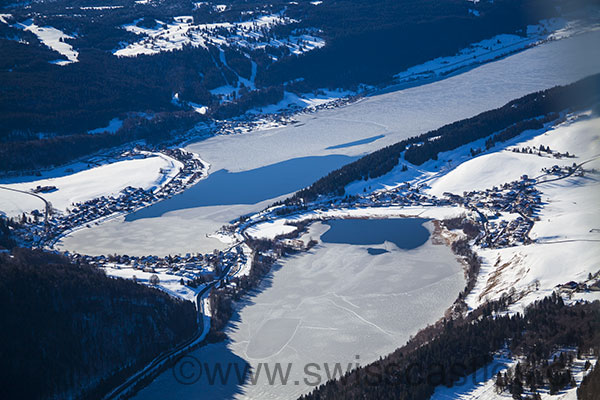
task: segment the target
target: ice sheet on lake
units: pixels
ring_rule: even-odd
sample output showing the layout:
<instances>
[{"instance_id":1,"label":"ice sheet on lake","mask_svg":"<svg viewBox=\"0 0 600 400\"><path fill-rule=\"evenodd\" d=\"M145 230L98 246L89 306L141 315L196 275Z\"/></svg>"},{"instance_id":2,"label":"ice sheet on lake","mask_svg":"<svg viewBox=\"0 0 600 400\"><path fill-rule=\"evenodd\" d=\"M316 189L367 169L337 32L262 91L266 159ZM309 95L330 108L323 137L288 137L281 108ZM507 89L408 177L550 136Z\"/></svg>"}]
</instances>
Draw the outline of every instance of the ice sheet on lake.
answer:
<instances>
[{"instance_id":1,"label":"ice sheet on lake","mask_svg":"<svg viewBox=\"0 0 600 400\"><path fill-rule=\"evenodd\" d=\"M212 171L223 169L236 172L254 169L299 157L339 154L354 156L375 150L398 141L505 104L511 100L529 93L562 84L566 84L600 71L600 31L545 44L434 83L371 97L345 107L302 116L298 124L241 135L218 136L190 145L187 149L200 154L212 167ZM160 218L123 224L111 224L93 228L96 235L105 237L104 246L96 245L96 252L108 252L121 248L120 238L124 232L151 232L152 242L163 243L161 250L167 250L169 242L180 252L196 251L204 236L198 233L198 226L219 227L242 213L260 210L267 202L252 206L229 206L230 210L243 211L237 215L224 209L215 214L215 207L203 207L169 213ZM65 248L81 251L89 247L89 237L77 237L83 233L76 233L65 241ZM385 135L377 141L328 151L327 147L369 138L378 135ZM330 171L323 170L323 176Z\"/></svg>"},{"instance_id":2,"label":"ice sheet on lake","mask_svg":"<svg viewBox=\"0 0 600 400\"><path fill-rule=\"evenodd\" d=\"M160 399L168 397L202 399L217 398L225 393L230 397L259 399L294 398L311 390L311 386L304 384L304 378L316 379L303 374L304 365L318 363L325 381L324 362L331 366L337 362L366 364L404 344L410 336L426 325L435 322L452 303L465 284L461 267L447 246L428 243L414 250L402 251L390 242L375 247L388 249L389 253L373 256L367 252L368 245L320 244L309 253L285 259L264 281L258 293L246 300L245 304L234 317L227 330L232 342L204 347L191 354L209 366L219 361L225 369L227 360L246 360L256 372L259 363L267 363L272 367L279 362L285 370L287 363L293 363L288 385L269 385L265 375L259 375L257 384L238 387L234 379L229 380L230 385L210 385L200 383L188 386L178 384L169 369L138 394L137 399ZM308 235L317 238L328 227L318 222L312 226Z\"/></svg>"}]
</instances>

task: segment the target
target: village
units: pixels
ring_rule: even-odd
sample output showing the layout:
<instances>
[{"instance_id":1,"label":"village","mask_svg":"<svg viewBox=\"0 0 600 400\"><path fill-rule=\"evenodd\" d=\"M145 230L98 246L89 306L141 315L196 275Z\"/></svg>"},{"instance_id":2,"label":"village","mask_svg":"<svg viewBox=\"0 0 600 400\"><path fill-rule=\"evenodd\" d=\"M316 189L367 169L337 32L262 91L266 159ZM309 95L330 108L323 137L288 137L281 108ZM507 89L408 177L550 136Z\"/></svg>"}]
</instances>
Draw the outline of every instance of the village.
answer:
<instances>
[{"instance_id":1,"label":"village","mask_svg":"<svg viewBox=\"0 0 600 400\"><path fill-rule=\"evenodd\" d=\"M365 95L363 94L356 94L347 96L341 98L324 100L321 104L310 105L291 103L284 108L274 113L263 113L261 109L254 113L248 113L238 118L220 121L218 121L215 131L216 134L232 134L247 133L267 126L272 127L281 127L298 123L294 117L304 114L312 114L322 110L331 110L355 102Z\"/></svg>"},{"instance_id":2,"label":"village","mask_svg":"<svg viewBox=\"0 0 600 400\"><path fill-rule=\"evenodd\" d=\"M439 197L427 193L427 184L422 182L402 184L396 187L305 204L288 205L280 204L249 217L243 217L233 224L224 226L220 233L232 238L234 244L227 249L206 254L188 253L184 255L153 256L105 255L92 256L66 252L71 259L95 265L112 275L126 277L156 286L161 285L161 276L177 284L194 290L216 280L222 280L224 285L234 284L223 277L244 275L250 270L252 250L245 241L252 239L246 233L247 229L260 223L286 218L296 219L297 229L290 234L277 236L268 250L257 252L276 259L287 251L303 251L309 249L314 242L307 245L296 237L313 220L323 219L323 212L340 211L342 216L345 209L371 209L391 207L460 207L471 212L469 217L481 226L474 243L482 248L502 248L533 243L529 235L542 205L541 192L535 187L541 183L565 178L574 174L584 174L581 165L545 168L540 176L533 178L523 175L517 180L483 190L466 192L459 194L445 192ZM100 223L103 219L121 213L129 213L180 192L203 176L204 165L198 158L180 149L162 150L171 157L181 161L184 165L175 177L165 185L153 191L140 188L127 187L117 196L105 196L81 203L73 204L66 213L52 212L45 223L42 212L34 211L28 219L18 230L19 239L40 247L52 247L61 236L75 229Z\"/></svg>"},{"instance_id":3,"label":"village","mask_svg":"<svg viewBox=\"0 0 600 400\"><path fill-rule=\"evenodd\" d=\"M268 209L250 218L243 218L233 225L222 228L224 233L236 231L243 234L246 229L253 225L282 218L305 220L301 217L316 211L322 214L328 211L356 208L415 207L432 207L455 206L469 210L482 228L474 243L482 248L501 248L533 243L529 235L535 221L539 220L538 214L542 206L541 192L535 187L543 183L563 179L573 175L583 175L584 171L581 165L563 167L555 166L541 170L543 174L533 179L524 174L517 180L484 190L465 192L458 194L444 192L442 197L426 194L426 183L405 183L394 188L375 191L371 193L352 195L337 199L298 205L279 205ZM323 219L317 216L313 219Z\"/></svg>"},{"instance_id":4,"label":"village","mask_svg":"<svg viewBox=\"0 0 600 400\"><path fill-rule=\"evenodd\" d=\"M541 197L539 192L535 187L537 181L524 175L519 180L481 191L466 192L461 195L445 192L442 199L435 196L429 196L422 193L422 186L413 187L408 185L395 189L391 194L379 193L369 196L375 204L381 204L381 198L387 198L383 204L392 205L417 206L441 206L454 205L473 211L482 227L481 233L476 239L475 244L491 248L514 246L532 242L528 235L533 226L536 212L541 206Z\"/></svg>"},{"instance_id":5,"label":"village","mask_svg":"<svg viewBox=\"0 0 600 400\"><path fill-rule=\"evenodd\" d=\"M104 269L120 270L131 269L133 274L138 273L152 274L149 278L150 285L160 285L159 275L169 275L179 278L178 283L194 289L205 283L218 279L225 273L232 275L238 274L248 267L248 249L244 249L244 245L238 244L224 251L215 251L207 254L193 253L162 257L155 256L103 255L95 256L83 255L72 252L64 252L67 256L75 262L83 262ZM114 275L112 271L107 271L107 275ZM137 280L136 275L130 275L132 279Z\"/></svg>"},{"instance_id":6,"label":"village","mask_svg":"<svg viewBox=\"0 0 600 400\"><path fill-rule=\"evenodd\" d=\"M51 208L44 213L34 209L29 216L23 215L21 222L21 226L15 233L20 240L29 246L52 247L60 237L78 228L87 227L119 214L129 213L180 193L206 175L206 166L193 154L179 148L159 150L164 154L178 161L183 164L176 176L159 188L145 190L141 188L126 187L116 196L103 196L79 203L72 204L64 213ZM138 148L128 153L147 153L153 149ZM32 191L36 193L52 190L52 188L37 188Z\"/></svg>"}]
</instances>

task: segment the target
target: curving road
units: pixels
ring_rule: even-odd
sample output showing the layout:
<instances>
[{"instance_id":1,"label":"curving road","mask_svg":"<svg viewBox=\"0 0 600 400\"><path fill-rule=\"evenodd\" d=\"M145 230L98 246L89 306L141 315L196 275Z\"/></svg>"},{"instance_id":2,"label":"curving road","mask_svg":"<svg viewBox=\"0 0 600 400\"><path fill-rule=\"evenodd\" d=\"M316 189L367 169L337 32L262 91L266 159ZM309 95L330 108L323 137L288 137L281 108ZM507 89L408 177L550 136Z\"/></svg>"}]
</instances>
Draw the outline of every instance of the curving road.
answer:
<instances>
[{"instance_id":1,"label":"curving road","mask_svg":"<svg viewBox=\"0 0 600 400\"><path fill-rule=\"evenodd\" d=\"M210 329L210 324L211 318L205 312L205 304L212 288L232 276L234 276L241 270L239 268L231 274L231 266L222 276L210 283L197 294L196 299L197 304L199 328L195 335L189 339L173 348L162 353L145 366L145 367L134 374L121 384L104 396L104 400L119 399L126 398L134 392L138 383L151 376L156 375L161 372L166 366L167 362L177 357L190 350L195 346L203 342Z\"/></svg>"}]
</instances>

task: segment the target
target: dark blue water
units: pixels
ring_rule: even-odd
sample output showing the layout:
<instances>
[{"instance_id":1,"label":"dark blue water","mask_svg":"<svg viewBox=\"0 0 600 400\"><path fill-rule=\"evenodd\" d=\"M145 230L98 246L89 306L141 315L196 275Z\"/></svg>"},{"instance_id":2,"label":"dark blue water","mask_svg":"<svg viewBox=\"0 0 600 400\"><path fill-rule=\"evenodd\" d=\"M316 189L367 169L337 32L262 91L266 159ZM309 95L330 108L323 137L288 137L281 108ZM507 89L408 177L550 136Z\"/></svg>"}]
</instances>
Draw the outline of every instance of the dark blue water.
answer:
<instances>
[{"instance_id":1,"label":"dark blue water","mask_svg":"<svg viewBox=\"0 0 600 400\"><path fill-rule=\"evenodd\" d=\"M182 193L126 216L125 221L133 221L138 219L158 217L170 211L206 206L243 204L254 204L296 191L309 185L319 178L336 169L359 158L340 155L331 155L319 157L314 156L293 159L251 170L234 173L222 169L210 174L208 178L200 181L196 184Z\"/></svg>"},{"instance_id":2,"label":"dark blue water","mask_svg":"<svg viewBox=\"0 0 600 400\"><path fill-rule=\"evenodd\" d=\"M429 220L420 218L392 218L388 219L343 219L324 221L332 227L320 237L322 241L328 243L340 243L356 245L371 245L382 244L386 241L392 242L401 249L409 250L414 249L426 243L429 238L430 234L428 230L422 224ZM374 253L381 254L379 251Z\"/></svg>"},{"instance_id":3,"label":"dark blue water","mask_svg":"<svg viewBox=\"0 0 600 400\"><path fill-rule=\"evenodd\" d=\"M385 249L373 248L367 248L367 252L371 255L378 255L386 253L390 252L389 251Z\"/></svg>"},{"instance_id":4,"label":"dark blue water","mask_svg":"<svg viewBox=\"0 0 600 400\"><path fill-rule=\"evenodd\" d=\"M346 143L332 146L326 148L326 150L328 150L344 148L356 146L373 142L379 139L384 137L386 135L378 135L368 138L359 140Z\"/></svg>"}]
</instances>

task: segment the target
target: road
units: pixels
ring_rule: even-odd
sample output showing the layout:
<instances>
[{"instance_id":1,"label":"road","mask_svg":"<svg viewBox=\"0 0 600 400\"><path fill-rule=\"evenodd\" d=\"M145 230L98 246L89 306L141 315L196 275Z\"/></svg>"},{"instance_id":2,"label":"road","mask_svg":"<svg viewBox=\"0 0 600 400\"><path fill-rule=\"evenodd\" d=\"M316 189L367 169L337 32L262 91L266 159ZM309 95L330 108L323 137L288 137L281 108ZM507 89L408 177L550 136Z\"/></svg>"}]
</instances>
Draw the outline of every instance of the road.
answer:
<instances>
[{"instance_id":1,"label":"road","mask_svg":"<svg viewBox=\"0 0 600 400\"><path fill-rule=\"evenodd\" d=\"M45 205L45 217L44 222L46 225L50 212L50 203L41 196L35 193L33 193L29 191L24 191L6 187L4 186L0 186L0 189L8 190L33 196L43 201Z\"/></svg>"},{"instance_id":2,"label":"road","mask_svg":"<svg viewBox=\"0 0 600 400\"><path fill-rule=\"evenodd\" d=\"M115 388L104 397L104 400L119 399L126 397L134 392L138 383L151 376L155 376L162 372L167 362L183 354L204 341L210 329L210 318L205 311L205 302L207 302L210 291L213 287L238 273L241 268L237 268L234 272L229 268L223 275L210 283L197 294L196 298L198 314L198 322L199 328L195 335L189 339L173 348L164 352L149 363L142 369L131 376L124 382Z\"/></svg>"}]
</instances>

